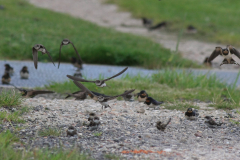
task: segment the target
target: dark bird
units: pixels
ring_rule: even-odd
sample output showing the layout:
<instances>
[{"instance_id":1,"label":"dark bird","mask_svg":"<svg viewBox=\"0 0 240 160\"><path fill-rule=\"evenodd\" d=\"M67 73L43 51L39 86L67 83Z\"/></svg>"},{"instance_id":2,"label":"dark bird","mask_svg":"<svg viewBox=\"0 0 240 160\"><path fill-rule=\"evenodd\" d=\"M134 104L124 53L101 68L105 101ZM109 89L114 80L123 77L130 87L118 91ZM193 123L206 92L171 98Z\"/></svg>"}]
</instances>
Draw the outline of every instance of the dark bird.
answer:
<instances>
[{"instance_id":1,"label":"dark bird","mask_svg":"<svg viewBox=\"0 0 240 160\"><path fill-rule=\"evenodd\" d=\"M23 67L20 72L20 75L21 79L28 79L29 77L29 72L27 66L23 66Z\"/></svg>"},{"instance_id":2,"label":"dark bird","mask_svg":"<svg viewBox=\"0 0 240 160\"><path fill-rule=\"evenodd\" d=\"M8 72L4 72L6 73L2 76L2 84L10 84L11 78L9 73Z\"/></svg>"},{"instance_id":3,"label":"dark bird","mask_svg":"<svg viewBox=\"0 0 240 160\"><path fill-rule=\"evenodd\" d=\"M72 42L68 39L63 39L60 46L59 54L59 58L58 69L60 65L61 51L62 46L65 45L71 44L73 47L80 61L80 62L82 66L82 60L77 50Z\"/></svg>"},{"instance_id":4,"label":"dark bird","mask_svg":"<svg viewBox=\"0 0 240 160\"><path fill-rule=\"evenodd\" d=\"M77 70L78 72L81 68L82 70L82 61L75 58L76 57L71 57L71 62L73 65L73 66L77 68Z\"/></svg>"},{"instance_id":5,"label":"dark bird","mask_svg":"<svg viewBox=\"0 0 240 160\"><path fill-rule=\"evenodd\" d=\"M188 25L187 29L187 33L193 33L191 34L197 33L197 29L193 26L192 25Z\"/></svg>"},{"instance_id":6,"label":"dark bird","mask_svg":"<svg viewBox=\"0 0 240 160\"><path fill-rule=\"evenodd\" d=\"M153 22L153 21L144 17L143 16L142 21L143 25L146 27L151 27Z\"/></svg>"},{"instance_id":7,"label":"dark bird","mask_svg":"<svg viewBox=\"0 0 240 160\"><path fill-rule=\"evenodd\" d=\"M120 75L125 72L128 68L127 66L126 68L117 74L109 78L103 80L99 80L91 81L76 77L68 75L66 76L69 78L75 81L87 82L91 82L94 83L99 87L103 87L107 86L105 82L112 79L113 78L114 78Z\"/></svg>"},{"instance_id":8,"label":"dark bird","mask_svg":"<svg viewBox=\"0 0 240 160\"><path fill-rule=\"evenodd\" d=\"M212 66L212 62L209 62L208 58L209 60L209 57L206 57L204 60L203 64L208 67L211 67Z\"/></svg>"},{"instance_id":9,"label":"dark bird","mask_svg":"<svg viewBox=\"0 0 240 160\"><path fill-rule=\"evenodd\" d=\"M196 111L198 110L193 110L192 108L188 108L186 112L185 113L186 118L188 118L190 120L195 120L199 115L200 114Z\"/></svg>"},{"instance_id":10,"label":"dark bird","mask_svg":"<svg viewBox=\"0 0 240 160\"><path fill-rule=\"evenodd\" d=\"M108 101L116 98L120 96L123 96L133 92L136 89L129 90L129 91L119 95L113 96L108 96L96 95L93 93L83 85L82 84L77 82L78 81L73 81L77 87L78 87L82 90L87 92L90 97L94 100L99 102L102 106L102 110L104 105L105 109L106 108L110 107L111 108L108 104Z\"/></svg>"},{"instance_id":11,"label":"dark bird","mask_svg":"<svg viewBox=\"0 0 240 160\"><path fill-rule=\"evenodd\" d=\"M67 136L73 136L77 134L77 131L75 127L71 126L69 126L69 128L67 130Z\"/></svg>"},{"instance_id":12,"label":"dark bird","mask_svg":"<svg viewBox=\"0 0 240 160\"><path fill-rule=\"evenodd\" d=\"M125 101L134 101L134 94L133 93L129 93L129 94L122 96L123 97ZM125 90L124 93L128 92L130 90Z\"/></svg>"},{"instance_id":13,"label":"dark bird","mask_svg":"<svg viewBox=\"0 0 240 160\"><path fill-rule=\"evenodd\" d=\"M92 121L96 115L94 112L90 112L92 113L89 113L88 121Z\"/></svg>"},{"instance_id":14,"label":"dark bird","mask_svg":"<svg viewBox=\"0 0 240 160\"><path fill-rule=\"evenodd\" d=\"M24 98L30 98L28 97L32 98L39 94L43 94L54 93L53 91L49 91L39 90L28 90L20 88L17 88L17 87L13 85L15 88L19 90Z\"/></svg>"},{"instance_id":15,"label":"dark bird","mask_svg":"<svg viewBox=\"0 0 240 160\"><path fill-rule=\"evenodd\" d=\"M78 92L70 93L66 93L69 95L64 98L66 99L70 97L72 97L77 98L74 100L82 100L86 99L88 95L87 92L83 91L76 91Z\"/></svg>"},{"instance_id":16,"label":"dark bird","mask_svg":"<svg viewBox=\"0 0 240 160\"><path fill-rule=\"evenodd\" d=\"M89 125L88 126L90 130L92 130L97 129L100 124L100 118L96 116L94 116L92 120L91 118Z\"/></svg>"},{"instance_id":17,"label":"dark bird","mask_svg":"<svg viewBox=\"0 0 240 160\"><path fill-rule=\"evenodd\" d=\"M137 92L137 97L139 102L145 102L148 96L147 92L144 90L140 91L138 94Z\"/></svg>"},{"instance_id":18,"label":"dark bird","mask_svg":"<svg viewBox=\"0 0 240 160\"><path fill-rule=\"evenodd\" d=\"M161 22L154 26L150 27L149 26L149 30L153 30L158 29L165 27L166 27L167 23L164 21L162 22Z\"/></svg>"},{"instance_id":19,"label":"dark bird","mask_svg":"<svg viewBox=\"0 0 240 160\"><path fill-rule=\"evenodd\" d=\"M10 73L8 74L13 75L14 71L13 66L12 68L9 64L5 64L5 73Z\"/></svg>"},{"instance_id":20,"label":"dark bird","mask_svg":"<svg viewBox=\"0 0 240 160\"><path fill-rule=\"evenodd\" d=\"M146 102L145 100L144 104L147 104L148 107L153 108L151 107L155 108L155 107L164 103L163 101L157 101L155 100L151 97L147 97Z\"/></svg>"},{"instance_id":21,"label":"dark bird","mask_svg":"<svg viewBox=\"0 0 240 160\"><path fill-rule=\"evenodd\" d=\"M220 126L224 123L217 123L209 116L204 117L208 120L204 122L207 123L211 125L215 125Z\"/></svg>"},{"instance_id":22,"label":"dark bird","mask_svg":"<svg viewBox=\"0 0 240 160\"><path fill-rule=\"evenodd\" d=\"M34 65L37 70L38 62L38 51L42 52L42 56L43 54L47 54L54 65L55 66L54 62L53 61L51 56L50 55L50 54L42 44L36 44L36 46L35 44L33 48L32 46L32 50Z\"/></svg>"},{"instance_id":23,"label":"dark bird","mask_svg":"<svg viewBox=\"0 0 240 160\"><path fill-rule=\"evenodd\" d=\"M157 121L156 126L158 130L164 131L169 123L171 122L171 118L169 118L168 122L166 124L162 124L162 122L161 121Z\"/></svg>"},{"instance_id":24,"label":"dark bird","mask_svg":"<svg viewBox=\"0 0 240 160\"><path fill-rule=\"evenodd\" d=\"M240 60L240 55L239 51L234 48L233 46L229 45L228 44L226 48L216 47L214 51L212 53L208 60L208 62L210 62L214 59L219 55L221 55L225 58L224 59L220 65L220 66L224 64L233 64L240 65L232 58L232 54L236 55Z\"/></svg>"}]
</instances>

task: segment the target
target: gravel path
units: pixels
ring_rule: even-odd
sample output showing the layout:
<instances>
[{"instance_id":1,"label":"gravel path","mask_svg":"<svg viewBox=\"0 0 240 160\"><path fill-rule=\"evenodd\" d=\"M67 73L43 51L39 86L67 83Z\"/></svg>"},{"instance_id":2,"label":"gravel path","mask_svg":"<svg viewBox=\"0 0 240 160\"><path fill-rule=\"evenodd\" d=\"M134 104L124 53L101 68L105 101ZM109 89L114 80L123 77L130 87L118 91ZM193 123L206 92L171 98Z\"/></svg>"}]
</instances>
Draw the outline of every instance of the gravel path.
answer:
<instances>
[{"instance_id":1,"label":"gravel path","mask_svg":"<svg viewBox=\"0 0 240 160\"><path fill-rule=\"evenodd\" d=\"M102 110L100 104L88 99L83 101L65 100L49 100L42 98L25 99L24 105L33 106L28 114L23 117L28 122L24 124L12 125L22 127L18 132L21 141L26 144L23 146L17 142L14 147L20 149L26 148L31 149L36 147L43 148L52 148L57 147L69 148L76 147L85 152L90 154L92 158L103 160L105 154L112 154L120 156L125 159L207 159L212 159L216 160L227 159L240 159L240 127L230 123L226 112L222 110L211 110L214 108L208 107L206 111L207 103L197 103L193 104L200 107L199 111L200 117L195 121L190 121L184 118L184 112L176 110L171 110L164 109L164 106L157 110L149 109L142 103L136 101L132 102L119 101L115 100L110 101L110 105L113 109L108 109ZM96 129L86 127L89 112L95 112L100 118L101 125ZM202 117L207 115L214 116L216 121L225 123L221 126L217 127L211 127L207 125ZM157 130L155 126L156 121L160 120L165 122L171 117L172 121L164 132ZM40 132L47 128L56 128L60 135L58 136L39 136ZM67 136L66 131L71 124L77 129L77 133L74 137ZM1 125L0 129L13 129L11 125L6 122ZM153 152L148 154L142 153L131 153L134 151L144 150ZM232 120L240 121L240 115L232 111L232 115L237 117ZM138 109L144 109L146 113L138 113Z\"/></svg>"},{"instance_id":2,"label":"gravel path","mask_svg":"<svg viewBox=\"0 0 240 160\"><path fill-rule=\"evenodd\" d=\"M159 31L150 32L145 28L142 25L141 19L136 19L132 17L130 13L126 12L119 11L117 6L112 4L104 4L102 0L67 0L69 1L61 0L29 0L29 2L39 7L49 9L58 12L66 13L71 15L94 23L104 27L110 27L122 32L130 33L143 36L148 37L152 39L156 42L161 44L165 47L175 51L178 37L172 34L166 33L163 30ZM179 45L179 50L184 57L192 60L198 63L202 63L206 56L210 56L210 55L217 45L218 46L224 47L228 44L219 44L213 43L203 42L196 40L182 39ZM214 68L219 68L219 64L223 61L222 57L218 57L213 61L217 64L213 65ZM240 69L232 65L225 65L220 68L227 69ZM234 58L239 64L240 61L234 54Z\"/></svg>"}]
</instances>

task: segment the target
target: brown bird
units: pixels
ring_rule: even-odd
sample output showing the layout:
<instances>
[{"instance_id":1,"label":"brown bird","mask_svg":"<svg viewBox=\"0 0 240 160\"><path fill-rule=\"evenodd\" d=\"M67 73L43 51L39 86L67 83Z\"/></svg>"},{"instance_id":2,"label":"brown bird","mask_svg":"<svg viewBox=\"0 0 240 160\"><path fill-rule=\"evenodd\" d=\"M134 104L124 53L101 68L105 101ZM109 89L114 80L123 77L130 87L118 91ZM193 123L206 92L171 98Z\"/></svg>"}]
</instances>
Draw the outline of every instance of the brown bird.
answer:
<instances>
[{"instance_id":1,"label":"brown bird","mask_svg":"<svg viewBox=\"0 0 240 160\"><path fill-rule=\"evenodd\" d=\"M103 80L99 80L91 81L76 77L68 75L66 76L69 78L75 81L88 82L94 83L99 87L103 87L107 86L105 82L112 79L113 78L114 78L120 75L125 72L128 68L127 66L126 68L117 74L109 78Z\"/></svg>"},{"instance_id":2,"label":"brown bird","mask_svg":"<svg viewBox=\"0 0 240 160\"><path fill-rule=\"evenodd\" d=\"M9 73L8 72L4 72L6 73L2 76L2 84L10 84L11 78Z\"/></svg>"},{"instance_id":3,"label":"brown bird","mask_svg":"<svg viewBox=\"0 0 240 160\"><path fill-rule=\"evenodd\" d=\"M87 92L83 91L76 91L78 92L70 93L66 93L69 95L64 98L66 99L70 97L75 97L76 99L74 100L82 100L86 99L88 95Z\"/></svg>"},{"instance_id":4,"label":"brown bird","mask_svg":"<svg viewBox=\"0 0 240 160\"><path fill-rule=\"evenodd\" d=\"M134 90L135 92L135 89L129 90L129 91L119 95L113 96L107 96L99 95L99 96L93 93L83 85L82 84L77 82L78 81L73 81L77 87L78 87L82 90L87 92L90 97L94 100L99 102L102 106L102 110L104 105L105 109L106 108L110 107L111 108L108 104L108 101L116 98L120 96L123 96L133 92Z\"/></svg>"},{"instance_id":5,"label":"brown bird","mask_svg":"<svg viewBox=\"0 0 240 160\"><path fill-rule=\"evenodd\" d=\"M148 96L147 92L144 90L140 91L138 94L137 92L137 97L139 102L145 102Z\"/></svg>"},{"instance_id":6,"label":"brown bird","mask_svg":"<svg viewBox=\"0 0 240 160\"><path fill-rule=\"evenodd\" d=\"M38 62L38 51L42 52L42 56L43 54L47 54L54 65L55 66L54 62L53 61L51 56L50 55L50 54L42 44L36 44L36 46L35 44L33 48L32 46L32 50L34 65L37 70Z\"/></svg>"},{"instance_id":7,"label":"brown bird","mask_svg":"<svg viewBox=\"0 0 240 160\"><path fill-rule=\"evenodd\" d=\"M157 129L163 131L164 131L169 123L170 123L171 119L170 117L168 121L166 124L162 124L161 120L160 122L159 120L156 124Z\"/></svg>"},{"instance_id":8,"label":"brown bird","mask_svg":"<svg viewBox=\"0 0 240 160\"><path fill-rule=\"evenodd\" d=\"M210 63L208 59L210 58L208 57L206 57L203 62L204 65L208 67L211 67L212 65L211 61Z\"/></svg>"},{"instance_id":9,"label":"brown bird","mask_svg":"<svg viewBox=\"0 0 240 160\"><path fill-rule=\"evenodd\" d=\"M214 51L212 53L208 60L208 62L210 62L214 59L219 55L221 55L225 58L224 59L220 65L220 66L224 64L233 64L240 65L240 64L239 64L232 58L232 54L235 54L240 60L240 55L239 51L234 48L233 46L229 45L228 44L226 48L216 47Z\"/></svg>"},{"instance_id":10,"label":"brown bird","mask_svg":"<svg viewBox=\"0 0 240 160\"><path fill-rule=\"evenodd\" d=\"M67 136L73 136L77 134L77 131L75 127L71 126L69 126L69 128L67 130Z\"/></svg>"},{"instance_id":11,"label":"brown bird","mask_svg":"<svg viewBox=\"0 0 240 160\"><path fill-rule=\"evenodd\" d=\"M208 120L204 122L207 123L211 125L215 125L220 126L224 123L217 123L209 116L205 116L204 118Z\"/></svg>"},{"instance_id":12,"label":"brown bird","mask_svg":"<svg viewBox=\"0 0 240 160\"><path fill-rule=\"evenodd\" d=\"M10 75L11 77L13 75L14 71L13 66L12 68L9 64L5 64L5 74L7 71Z\"/></svg>"},{"instance_id":13,"label":"brown bird","mask_svg":"<svg viewBox=\"0 0 240 160\"><path fill-rule=\"evenodd\" d=\"M59 58L58 69L60 65L61 51L62 46L65 45L72 44L73 47L80 61L80 62L82 66L82 60L77 50L72 42L68 39L63 39L60 46L59 54Z\"/></svg>"},{"instance_id":14,"label":"brown bird","mask_svg":"<svg viewBox=\"0 0 240 160\"><path fill-rule=\"evenodd\" d=\"M20 72L21 79L28 79L29 77L29 72L27 66L23 66L22 70Z\"/></svg>"},{"instance_id":15,"label":"brown bird","mask_svg":"<svg viewBox=\"0 0 240 160\"><path fill-rule=\"evenodd\" d=\"M94 112L90 112L92 113L89 113L88 121L92 121L96 115Z\"/></svg>"}]
</instances>

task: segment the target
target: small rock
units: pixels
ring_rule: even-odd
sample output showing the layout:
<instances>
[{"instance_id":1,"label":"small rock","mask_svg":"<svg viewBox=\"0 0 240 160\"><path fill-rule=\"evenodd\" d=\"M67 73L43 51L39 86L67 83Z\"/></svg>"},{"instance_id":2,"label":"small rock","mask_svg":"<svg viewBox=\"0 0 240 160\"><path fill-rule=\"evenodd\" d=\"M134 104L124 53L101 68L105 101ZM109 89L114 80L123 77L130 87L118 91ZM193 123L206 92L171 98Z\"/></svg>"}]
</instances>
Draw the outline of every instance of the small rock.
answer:
<instances>
[{"instance_id":1,"label":"small rock","mask_svg":"<svg viewBox=\"0 0 240 160\"><path fill-rule=\"evenodd\" d=\"M141 108L137 110L137 113L145 113L145 110L142 108Z\"/></svg>"}]
</instances>

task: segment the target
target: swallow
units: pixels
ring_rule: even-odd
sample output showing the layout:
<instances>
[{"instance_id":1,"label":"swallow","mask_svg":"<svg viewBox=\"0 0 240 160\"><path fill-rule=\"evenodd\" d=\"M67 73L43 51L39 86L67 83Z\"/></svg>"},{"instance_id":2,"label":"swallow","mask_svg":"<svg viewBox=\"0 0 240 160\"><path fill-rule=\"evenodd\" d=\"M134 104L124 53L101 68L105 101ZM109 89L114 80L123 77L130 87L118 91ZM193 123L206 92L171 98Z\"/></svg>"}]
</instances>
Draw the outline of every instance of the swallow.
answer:
<instances>
[{"instance_id":1,"label":"swallow","mask_svg":"<svg viewBox=\"0 0 240 160\"><path fill-rule=\"evenodd\" d=\"M151 97L147 97L146 101L143 103L148 105L147 106L151 108L151 107L155 108L157 106L162 104L163 103L165 102L161 101L160 102L155 100Z\"/></svg>"},{"instance_id":2,"label":"swallow","mask_svg":"<svg viewBox=\"0 0 240 160\"><path fill-rule=\"evenodd\" d=\"M5 64L5 74L6 72L10 74L10 76L12 76L14 72L13 66L12 68L9 64Z\"/></svg>"},{"instance_id":3,"label":"swallow","mask_svg":"<svg viewBox=\"0 0 240 160\"><path fill-rule=\"evenodd\" d=\"M63 39L60 45L59 56L59 58L58 69L60 65L61 51L62 46L65 45L71 44L73 47L79 59L81 64L82 64L82 60L77 50L72 42L68 39Z\"/></svg>"},{"instance_id":4,"label":"swallow","mask_svg":"<svg viewBox=\"0 0 240 160\"><path fill-rule=\"evenodd\" d=\"M134 94L133 93L129 93L129 94L122 96L123 97L125 101L134 101ZM125 90L124 93L128 92L128 90Z\"/></svg>"},{"instance_id":5,"label":"swallow","mask_svg":"<svg viewBox=\"0 0 240 160\"><path fill-rule=\"evenodd\" d=\"M70 93L66 93L69 95L64 98L66 99L70 97L72 97L77 98L74 100L82 100L86 99L88 95L87 92L83 91L76 91L78 92Z\"/></svg>"},{"instance_id":6,"label":"swallow","mask_svg":"<svg viewBox=\"0 0 240 160\"><path fill-rule=\"evenodd\" d=\"M150 27L149 26L149 30L152 30L159 29L166 26L168 24L164 21L162 22L161 22L154 26Z\"/></svg>"},{"instance_id":7,"label":"swallow","mask_svg":"<svg viewBox=\"0 0 240 160\"><path fill-rule=\"evenodd\" d=\"M6 73L2 76L2 84L10 84L11 78L9 73L8 72L4 72Z\"/></svg>"},{"instance_id":8,"label":"swallow","mask_svg":"<svg viewBox=\"0 0 240 160\"><path fill-rule=\"evenodd\" d=\"M142 19L142 22L145 27L148 27L152 26L153 21L144 17L140 18Z\"/></svg>"},{"instance_id":9,"label":"swallow","mask_svg":"<svg viewBox=\"0 0 240 160\"><path fill-rule=\"evenodd\" d=\"M144 90L140 91L138 94L137 92L137 97L139 102L145 102L148 96L147 92Z\"/></svg>"},{"instance_id":10,"label":"swallow","mask_svg":"<svg viewBox=\"0 0 240 160\"><path fill-rule=\"evenodd\" d=\"M82 70L82 61L75 58L76 57L71 57L71 62L73 65L73 66L77 68L77 70L78 72L81 68Z\"/></svg>"},{"instance_id":11,"label":"swallow","mask_svg":"<svg viewBox=\"0 0 240 160\"><path fill-rule=\"evenodd\" d=\"M96 116L94 116L92 120L91 120L89 125L88 126L90 130L92 130L97 129L100 124L100 118Z\"/></svg>"},{"instance_id":12,"label":"swallow","mask_svg":"<svg viewBox=\"0 0 240 160\"><path fill-rule=\"evenodd\" d=\"M17 87L13 85L16 89L20 91L22 95L22 97L26 98L30 98L28 97L32 98L39 94L40 94L55 93L53 91L49 91L39 90L28 90L20 88L17 88Z\"/></svg>"},{"instance_id":13,"label":"swallow","mask_svg":"<svg viewBox=\"0 0 240 160\"><path fill-rule=\"evenodd\" d=\"M206 57L203 62L204 65L208 67L211 67L212 66L212 62L209 62L208 58L209 60L209 57Z\"/></svg>"},{"instance_id":14,"label":"swallow","mask_svg":"<svg viewBox=\"0 0 240 160\"><path fill-rule=\"evenodd\" d=\"M67 130L67 136L73 136L77 134L77 131L75 127L71 126L69 126L69 128Z\"/></svg>"},{"instance_id":15,"label":"swallow","mask_svg":"<svg viewBox=\"0 0 240 160\"><path fill-rule=\"evenodd\" d=\"M188 108L186 112L185 113L185 117L190 120L196 120L196 119L199 115L200 114L196 111L198 110L193 110L192 108Z\"/></svg>"},{"instance_id":16,"label":"swallow","mask_svg":"<svg viewBox=\"0 0 240 160\"><path fill-rule=\"evenodd\" d=\"M99 80L91 81L76 77L68 75L66 76L69 78L75 81L88 82L94 83L99 87L103 87L107 86L105 82L112 79L113 78L114 78L120 75L125 72L128 68L127 66L126 68L117 74L109 78L103 80Z\"/></svg>"},{"instance_id":17,"label":"swallow","mask_svg":"<svg viewBox=\"0 0 240 160\"><path fill-rule=\"evenodd\" d=\"M157 129L163 131L166 129L167 125L171 122L171 118L169 118L168 122L166 124L162 124L161 120L160 122L159 120L156 124Z\"/></svg>"},{"instance_id":18,"label":"swallow","mask_svg":"<svg viewBox=\"0 0 240 160\"><path fill-rule=\"evenodd\" d=\"M207 123L211 125L215 125L220 126L224 123L217 123L209 116L204 117L208 120L204 122Z\"/></svg>"},{"instance_id":19,"label":"swallow","mask_svg":"<svg viewBox=\"0 0 240 160\"><path fill-rule=\"evenodd\" d=\"M28 79L29 77L29 72L27 66L23 66L22 70L20 72L21 79Z\"/></svg>"},{"instance_id":20,"label":"swallow","mask_svg":"<svg viewBox=\"0 0 240 160\"><path fill-rule=\"evenodd\" d=\"M92 113L89 113L88 121L92 121L96 115L94 112L90 112Z\"/></svg>"},{"instance_id":21,"label":"swallow","mask_svg":"<svg viewBox=\"0 0 240 160\"><path fill-rule=\"evenodd\" d=\"M78 72L75 72L73 76L75 77L82 78L82 74L79 70Z\"/></svg>"},{"instance_id":22,"label":"swallow","mask_svg":"<svg viewBox=\"0 0 240 160\"><path fill-rule=\"evenodd\" d=\"M187 33L194 33L192 34L197 33L197 29L193 26L192 25L188 25L187 29Z\"/></svg>"},{"instance_id":23,"label":"swallow","mask_svg":"<svg viewBox=\"0 0 240 160\"><path fill-rule=\"evenodd\" d=\"M33 59L35 68L37 69L38 63L38 51L42 52L42 56L44 54L47 54L52 62L55 67L55 65L53 61L51 56L50 55L50 54L42 44L37 44L33 46L32 49Z\"/></svg>"},{"instance_id":24,"label":"swallow","mask_svg":"<svg viewBox=\"0 0 240 160\"><path fill-rule=\"evenodd\" d=\"M228 44L226 48L216 47L215 49L212 53L208 60L208 62L210 62L214 59L219 55L221 55L225 58L224 59L220 65L220 66L224 64L233 64L240 65L240 64L239 64L232 58L232 54L236 55L240 60L240 55L239 51L234 48L233 46L229 45Z\"/></svg>"},{"instance_id":25,"label":"swallow","mask_svg":"<svg viewBox=\"0 0 240 160\"><path fill-rule=\"evenodd\" d=\"M113 96L105 96L99 95L99 96L95 94L88 89L83 85L82 84L77 82L78 81L73 81L77 87L78 87L82 90L87 92L90 97L94 100L99 102L102 105L102 110L103 108L103 107L108 108L108 107L111 108L108 104L108 101L116 98L122 96L126 95L133 92L134 90L135 92L135 89L129 90L129 91L119 95Z\"/></svg>"}]
</instances>

